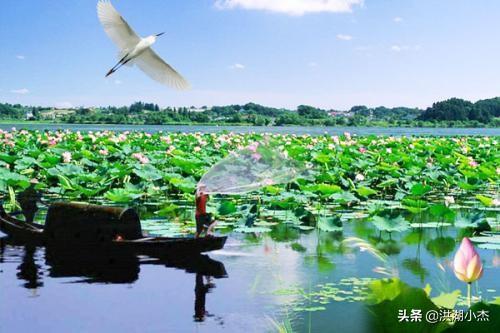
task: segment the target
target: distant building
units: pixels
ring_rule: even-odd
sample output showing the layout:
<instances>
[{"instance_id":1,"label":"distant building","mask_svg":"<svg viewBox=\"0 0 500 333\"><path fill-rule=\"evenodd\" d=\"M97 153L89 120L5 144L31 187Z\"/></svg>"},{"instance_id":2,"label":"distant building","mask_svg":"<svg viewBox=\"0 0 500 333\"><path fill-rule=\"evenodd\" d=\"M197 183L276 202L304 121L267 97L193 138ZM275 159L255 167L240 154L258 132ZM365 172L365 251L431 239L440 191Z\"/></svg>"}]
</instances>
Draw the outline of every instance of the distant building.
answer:
<instances>
[{"instance_id":1,"label":"distant building","mask_svg":"<svg viewBox=\"0 0 500 333\"><path fill-rule=\"evenodd\" d=\"M192 106L189 108L189 112L203 112L208 111L212 108L205 107L199 108Z\"/></svg>"},{"instance_id":2,"label":"distant building","mask_svg":"<svg viewBox=\"0 0 500 333\"><path fill-rule=\"evenodd\" d=\"M353 113L349 111L329 110L328 113L331 117L345 117L349 118L353 116Z\"/></svg>"},{"instance_id":3,"label":"distant building","mask_svg":"<svg viewBox=\"0 0 500 333\"><path fill-rule=\"evenodd\" d=\"M30 120L35 120L35 117L32 111L30 110L28 111L27 111L25 115L25 119L29 121Z\"/></svg>"}]
</instances>

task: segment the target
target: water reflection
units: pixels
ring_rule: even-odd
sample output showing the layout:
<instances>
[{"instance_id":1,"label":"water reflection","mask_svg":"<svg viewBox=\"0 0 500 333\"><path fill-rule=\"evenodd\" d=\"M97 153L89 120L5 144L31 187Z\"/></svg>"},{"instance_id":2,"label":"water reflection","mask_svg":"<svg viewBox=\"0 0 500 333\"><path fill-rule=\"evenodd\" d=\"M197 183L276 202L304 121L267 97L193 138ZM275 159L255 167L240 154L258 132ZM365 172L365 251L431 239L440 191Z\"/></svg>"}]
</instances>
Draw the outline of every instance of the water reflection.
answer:
<instances>
[{"instance_id":1,"label":"water reflection","mask_svg":"<svg viewBox=\"0 0 500 333\"><path fill-rule=\"evenodd\" d=\"M32 246L24 246L24 254L22 259L22 263L18 267L18 271L17 276L19 280L24 280L23 286L28 289L35 289L43 286L42 278L42 274L40 271L40 265L36 264L34 254L35 256L36 247Z\"/></svg>"},{"instance_id":2,"label":"water reflection","mask_svg":"<svg viewBox=\"0 0 500 333\"><path fill-rule=\"evenodd\" d=\"M78 278L70 283L83 283L92 284L96 283L113 284L132 284L140 278L140 267L144 265L153 265L184 270L186 272L195 275L194 284L194 320L198 322L204 321L206 317L210 315L206 307L206 295L216 287L213 279L229 277L222 262L212 259L208 255L198 254L187 257L179 257L166 255L157 257L138 256L131 252L124 251L102 250L89 247L81 248L75 248L52 246L42 248L29 244L21 244L3 236L0 240L0 263L4 262L8 257L20 257L21 262L17 267L17 278L22 281L21 286L27 289L35 290L44 286L44 277L57 278Z\"/></svg>"}]
</instances>

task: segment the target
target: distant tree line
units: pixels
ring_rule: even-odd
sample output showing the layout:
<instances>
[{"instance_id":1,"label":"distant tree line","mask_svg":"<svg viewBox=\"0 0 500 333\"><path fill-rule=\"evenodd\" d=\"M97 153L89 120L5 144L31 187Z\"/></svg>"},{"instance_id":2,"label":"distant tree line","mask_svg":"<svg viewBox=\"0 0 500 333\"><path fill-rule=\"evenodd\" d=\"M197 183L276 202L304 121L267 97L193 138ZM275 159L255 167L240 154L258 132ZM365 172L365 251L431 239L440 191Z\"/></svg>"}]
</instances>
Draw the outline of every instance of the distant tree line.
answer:
<instances>
[{"instance_id":1,"label":"distant tree line","mask_svg":"<svg viewBox=\"0 0 500 333\"><path fill-rule=\"evenodd\" d=\"M400 107L389 108L381 106L372 108L362 105L353 107L348 111L334 110L328 110L306 105L299 105L296 110L269 107L253 103L196 108L192 107L173 107L161 108L156 104L152 103L136 102L128 106L117 107L113 106L94 108L77 108L64 112L44 107L33 107L16 104L0 104L0 119L18 120L27 118L28 113L31 120L48 120L67 123L99 123L122 124L225 124L267 126L296 125L325 126L390 126L479 127L483 126L496 127L500 126L500 97L479 101L475 103L455 98L435 103L425 110L416 108Z\"/></svg>"},{"instance_id":2,"label":"distant tree line","mask_svg":"<svg viewBox=\"0 0 500 333\"><path fill-rule=\"evenodd\" d=\"M455 98L435 103L418 117L419 120L428 121L474 121L485 124L490 122L495 118L500 117L500 97L489 99L481 100L475 103L461 99Z\"/></svg>"}]
</instances>

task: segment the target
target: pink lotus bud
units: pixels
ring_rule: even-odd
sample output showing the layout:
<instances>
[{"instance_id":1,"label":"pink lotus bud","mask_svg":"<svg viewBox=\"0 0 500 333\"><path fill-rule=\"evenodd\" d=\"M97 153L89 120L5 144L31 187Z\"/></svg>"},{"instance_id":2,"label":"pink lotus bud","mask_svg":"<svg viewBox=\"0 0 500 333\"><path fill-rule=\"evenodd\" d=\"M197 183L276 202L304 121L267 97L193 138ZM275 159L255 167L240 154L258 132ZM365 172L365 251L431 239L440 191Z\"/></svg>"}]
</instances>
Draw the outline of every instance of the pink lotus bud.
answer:
<instances>
[{"instance_id":1,"label":"pink lotus bud","mask_svg":"<svg viewBox=\"0 0 500 333\"><path fill-rule=\"evenodd\" d=\"M470 283L478 279L482 276L483 270L482 262L471 241L466 237L464 237L460 246L455 256L454 261L454 270L456 277L460 280L464 282Z\"/></svg>"}]
</instances>

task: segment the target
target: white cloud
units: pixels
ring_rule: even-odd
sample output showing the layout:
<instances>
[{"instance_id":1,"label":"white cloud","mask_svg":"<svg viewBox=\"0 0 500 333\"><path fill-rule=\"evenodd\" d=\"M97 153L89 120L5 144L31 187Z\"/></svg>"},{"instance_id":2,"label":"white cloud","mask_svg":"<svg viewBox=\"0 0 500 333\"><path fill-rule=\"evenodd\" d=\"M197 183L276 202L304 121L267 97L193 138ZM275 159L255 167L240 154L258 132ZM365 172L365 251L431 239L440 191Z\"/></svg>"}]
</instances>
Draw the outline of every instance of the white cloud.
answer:
<instances>
[{"instance_id":1,"label":"white cloud","mask_svg":"<svg viewBox=\"0 0 500 333\"><path fill-rule=\"evenodd\" d=\"M114 82L116 85L121 85L123 82L121 80L117 79L115 79Z\"/></svg>"},{"instance_id":2,"label":"white cloud","mask_svg":"<svg viewBox=\"0 0 500 333\"><path fill-rule=\"evenodd\" d=\"M16 55L16 58L20 60L24 60L25 58L25 56L23 55Z\"/></svg>"},{"instance_id":3,"label":"white cloud","mask_svg":"<svg viewBox=\"0 0 500 333\"><path fill-rule=\"evenodd\" d=\"M220 9L230 9L239 8L251 10L264 10L273 12L284 13L290 15L303 15L309 13L332 12L332 13L345 12L351 12L354 6L362 6L365 0L215 0L215 6Z\"/></svg>"},{"instance_id":4,"label":"white cloud","mask_svg":"<svg viewBox=\"0 0 500 333\"><path fill-rule=\"evenodd\" d=\"M67 101L63 101L59 102L56 102L55 104L55 108L60 109L69 109L74 108L74 106L71 102Z\"/></svg>"},{"instance_id":5,"label":"white cloud","mask_svg":"<svg viewBox=\"0 0 500 333\"><path fill-rule=\"evenodd\" d=\"M315 68L318 67L318 63L317 63L313 61L310 62L306 65L311 68Z\"/></svg>"},{"instance_id":6,"label":"white cloud","mask_svg":"<svg viewBox=\"0 0 500 333\"><path fill-rule=\"evenodd\" d=\"M421 45L416 45L412 46L408 45L393 45L392 47L391 45L391 50L395 52L410 51L419 51L423 48L422 47Z\"/></svg>"},{"instance_id":7,"label":"white cloud","mask_svg":"<svg viewBox=\"0 0 500 333\"><path fill-rule=\"evenodd\" d=\"M26 88L23 88L19 89L14 89L10 91L11 93L18 94L23 94L21 95L28 94L30 91Z\"/></svg>"},{"instance_id":8,"label":"white cloud","mask_svg":"<svg viewBox=\"0 0 500 333\"><path fill-rule=\"evenodd\" d=\"M229 66L229 68L233 70L242 70L246 68L246 66L242 64L238 63L236 63Z\"/></svg>"},{"instance_id":9,"label":"white cloud","mask_svg":"<svg viewBox=\"0 0 500 333\"><path fill-rule=\"evenodd\" d=\"M401 17L396 17L392 20L396 23L401 23L403 20L403 18Z\"/></svg>"},{"instance_id":10,"label":"white cloud","mask_svg":"<svg viewBox=\"0 0 500 333\"><path fill-rule=\"evenodd\" d=\"M349 41L353 39L354 38L350 35L342 34L337 34L337 39L345 41Z\"/></svg>"},{"instance_id":11,"label":"white cloud","mask_svg":"<svg viewBox=\"0 0 500 333\"><path fill-rule=\"evenodd\" d=\"M402 47L398 45L393 45L392 47L391 45L391 50L395 52L400 52L402 51Z\"/></svg>"}]
</instances>

